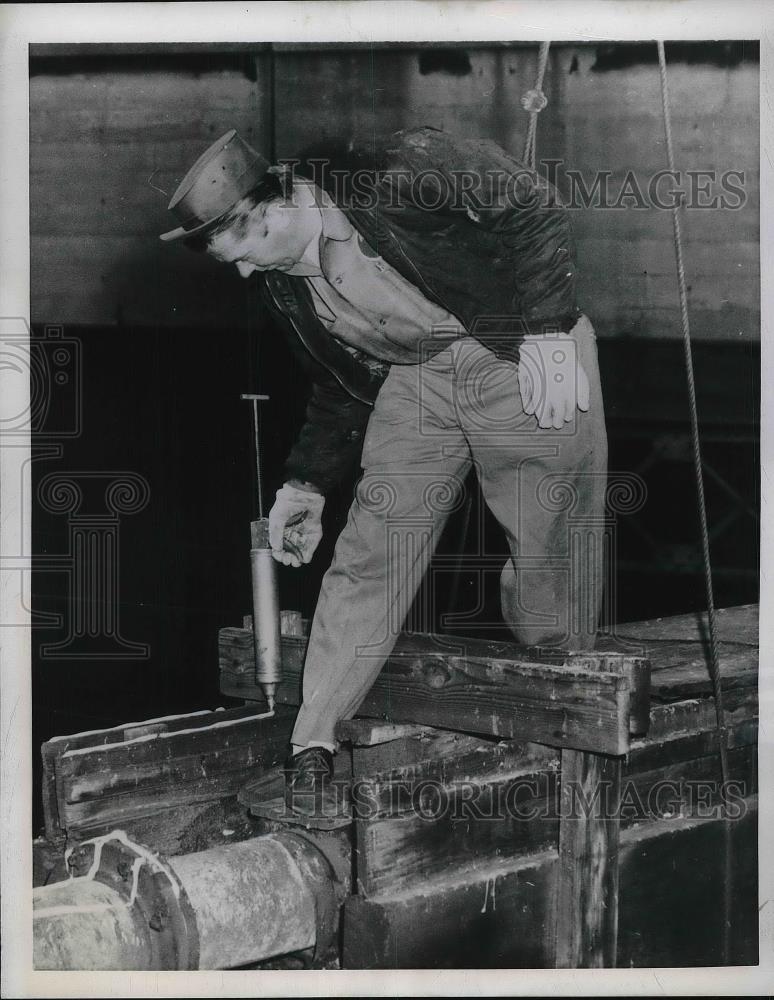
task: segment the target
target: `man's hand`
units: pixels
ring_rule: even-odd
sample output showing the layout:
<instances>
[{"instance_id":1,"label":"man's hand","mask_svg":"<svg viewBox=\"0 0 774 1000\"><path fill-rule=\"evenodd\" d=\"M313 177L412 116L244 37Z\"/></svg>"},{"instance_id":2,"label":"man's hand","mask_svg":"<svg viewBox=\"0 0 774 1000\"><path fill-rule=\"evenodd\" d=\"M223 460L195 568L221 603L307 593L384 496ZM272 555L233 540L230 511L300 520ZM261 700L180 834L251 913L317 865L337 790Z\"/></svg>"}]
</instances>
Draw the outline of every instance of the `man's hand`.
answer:
<instances>
[{"instance_id":1,"label":"man's hand","mask_svg":"<svg viewBox=\"0 0 774 1000\"><path fill-rule=\"evenodd\" d=\"M589 381L577 356L576 342L567 333L553 333L545 335L527 335L520 347L520 358L518 370L519 385L524 413L536 415L540 427L561 429L566 422L574 418L576 407L584 412L589 410Z\"/></svg>"},{"instance_id":2,"label":"man's hand","mask_svg":"<svg viewBox=\"0 0 774 1000\"><path fill-rule=\"evenodd\" d=\"M325 497L311 485L288 482L277 492L275 502L269 514L269 538L273 557L281 563L297 567L310 561L323 534L321 516L325 501Z\"/></svg>"}]
</instances>

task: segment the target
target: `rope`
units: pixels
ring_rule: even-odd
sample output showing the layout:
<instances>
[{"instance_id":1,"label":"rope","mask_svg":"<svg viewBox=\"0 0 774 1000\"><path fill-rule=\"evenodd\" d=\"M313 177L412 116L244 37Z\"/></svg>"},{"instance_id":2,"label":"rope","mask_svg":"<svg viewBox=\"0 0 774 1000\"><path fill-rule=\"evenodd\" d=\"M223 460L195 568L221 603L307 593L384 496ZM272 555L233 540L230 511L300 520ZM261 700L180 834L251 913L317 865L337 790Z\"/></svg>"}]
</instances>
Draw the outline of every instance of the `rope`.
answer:
<instances>
[{"instance_id":1,"label":"rope","mask_svg":"<svg viewBox=\"0 0 774 1000\"><path fill-rule=\"evenodd\" d=\"M521 99L522 107L531 114L522 160L530 169L535 170L536 135L538 115L547 105L547 99L542 89L548 58L550 42L541 42L539 51L537 76L534 88L526 92Z\"/></svg>"},{"instance_id":2,"label":"rope","mask_svg":"<svg viewBox=\"0 0 774 1000\"><path fill-rule=\"evenodd\" d=\"M709 541L702 468L693 364L680 222L677 204L671 208L677 269L682 329L690 408L692 447L697 491L707 605L710 645L710 674L716 711L722 781L727 782L729 777L726 742L726 731L721 687L717 633L709 545ZM670 171L674 172L674 162L668 87L664 43L659 40L658 45L662 98L668 165Z\"/></svg>"},{"instance_id":3,"label":"rope","mask_svg":"<svg viewBox=\"0 0 774 1000\"><path fill-rule=\"evenodd\" d=\"M710 658L709 669L715 705L721 776L723 784L729 781L727 737L722 696L718 645L702 467L691 343L680 222L677 205L672 205L672 215L683 338L689 398L694 466L696 480L706 594L710 645ZM722 824L723 834L723 931L722 940L724 965L730 963L730 913L733 879L733 859L730 818L726 816ZM674 163L665 50L663 41L657 41L668 167L674 177Z\"/></svg>"}]
</instances>

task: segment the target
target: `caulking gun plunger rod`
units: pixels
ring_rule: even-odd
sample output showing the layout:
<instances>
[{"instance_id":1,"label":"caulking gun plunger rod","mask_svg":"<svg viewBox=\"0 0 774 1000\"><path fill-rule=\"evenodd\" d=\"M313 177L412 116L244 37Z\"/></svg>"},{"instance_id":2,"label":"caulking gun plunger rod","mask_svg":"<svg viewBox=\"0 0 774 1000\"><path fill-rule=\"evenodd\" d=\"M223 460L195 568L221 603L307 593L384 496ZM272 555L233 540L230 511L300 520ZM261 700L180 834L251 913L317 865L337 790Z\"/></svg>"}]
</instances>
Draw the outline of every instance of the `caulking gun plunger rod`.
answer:
<instances>
[{"instance_id":1,"label":"caulking gun plunger rod","mask_svg":"<svg viewBox=\"0 0 774 1000\"><path fill-rule=\"evenodd\" d=\"M268 519L264 515L259 432L258 403L269 399L267 395L242 394L240 399L252 401L258 507L258 520L251 522L251 565L254 639L255 647L255 680L264 692L270 711L274 709L276 691L282 679L279 597L276 564L272 556L269 535Z\"/></svg>"},{"instance_id":2,"label":"caulking gun plunger rod","mask_svg":"<svg viewBox=\"0 0 774 1000\"><path fill-rule=\"evenodd\" d=\"M260 455L260 438L259 429L258 406L258 401L268 401L270 397L266 395L250 394L241 394L240 399L252 401L253 428L254 434L254 445L256 469L256 482L258 506L258 513L259 519L264 519L263 496L262 479Z\"/></svg>"}]
</instances>

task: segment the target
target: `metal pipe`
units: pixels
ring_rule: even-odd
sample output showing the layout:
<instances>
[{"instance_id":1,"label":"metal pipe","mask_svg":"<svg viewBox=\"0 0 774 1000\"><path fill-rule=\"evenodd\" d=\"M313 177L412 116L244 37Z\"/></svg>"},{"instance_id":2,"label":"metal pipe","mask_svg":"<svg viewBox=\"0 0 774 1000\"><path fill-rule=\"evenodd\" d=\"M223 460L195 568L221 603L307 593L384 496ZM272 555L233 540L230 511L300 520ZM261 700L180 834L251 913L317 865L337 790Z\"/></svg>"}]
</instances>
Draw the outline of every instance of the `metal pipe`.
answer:
<instances>
[{"instance_id":1,"label":"metal pipe","mask_svg":"<svg viewBox=\"0 0 774 1000\"><path fill-rule=\"evenodd\" d=\"M338 918L334 874L329 863L310 841L281 832L162 861L152 879L126 879L123 891L116 870L126 873L128 857L104 854L95 873L34 890L34 968L52 970L141 970L187 968L210 969L235 968L317 945L336 930ZM138 852L127 868L150 867L141 845L134 845ZM171 934L176 939L160 949L158 938ZM159 896L161 884L167 889Z\"/></svg>"},{"instance_id":2,"label":"metal pipe","mask_svg":"<svg viewBox=\"0 0 774 1000\"><path fill-rule=\"evenodd\" d=\"M315 896L296 860L279 837L269 836L233 845L226 852L220 847L196 854L174 858L170 862L184 889L195 914L200 945L199 967L204 969L235 968L280 954L301 950L313 946L316 939Z\"/></svg>"},{"instance_id":3,"label":"metal pipe","mask_svg":"<svg viewBox=\"0 0 774 1000\"><path fill-rule=\"evenodd\" d=\"M139 912L128 907L119 890L95 880L80 878L37 888L33 892L33 962L35 970L140 970L152 968L151 962L152 950L149 936L152 932L148 925L137 919Z\"/></svg>"},{"instance_id":4,"label":"metal pipe","mask_svg":"<svg viewBox=\"0 0 774 1000\"><path fill-rule=\"evenodd\" d=\"M280 632L280 604L276 562L273 558L268 536L269 528L268 519L264 518L251 523L251 549L250 553L252 586L253 625L255 657L255 680L262 688L270 710L274 710L277 687L282 680L282 662Z\"/></svg>"}]
</instances>

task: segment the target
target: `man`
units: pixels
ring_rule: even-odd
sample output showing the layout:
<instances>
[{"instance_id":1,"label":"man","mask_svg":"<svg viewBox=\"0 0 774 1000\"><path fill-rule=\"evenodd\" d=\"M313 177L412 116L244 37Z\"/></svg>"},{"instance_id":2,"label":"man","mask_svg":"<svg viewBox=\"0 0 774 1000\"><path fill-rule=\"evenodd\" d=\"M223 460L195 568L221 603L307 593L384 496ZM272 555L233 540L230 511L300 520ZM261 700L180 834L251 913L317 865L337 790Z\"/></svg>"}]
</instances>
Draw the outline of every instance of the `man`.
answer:
<instances>
[{"instance_id":1,"label":"man","mask_svg":"<svg viewBox=\"0 0 774 1000\"><path fill-rule=\"evenodd\" d=\"M482 494L507 535L511 556L500 575L503 618L522 644L553 643L582 649L593 645L602 589L601 537L607 451L593 328L576 307L573 247L568 217L554 188L495 144L484 140L460 140L432 128L398 132L373 158L371 173L349 177L349 195L335 200L310 180L271 166L232 130L210 147L187 174L169 204L182 224L161 239L178 240L235 266L244 278L260 271L266 303L313 381L306 422L286 463L286 478L270 514L270 538L275 559L296 566L309 561L320 539L324 494L359 462L364 470L316 605L304 670L303 695L286 770L286 800L294 808L325 803L336 748L335 725L354 714L389 655L450 511L456 506L470 465L475 465ZM570 518L583 527L571 541Z\"/></svg>"}]
</instances>

